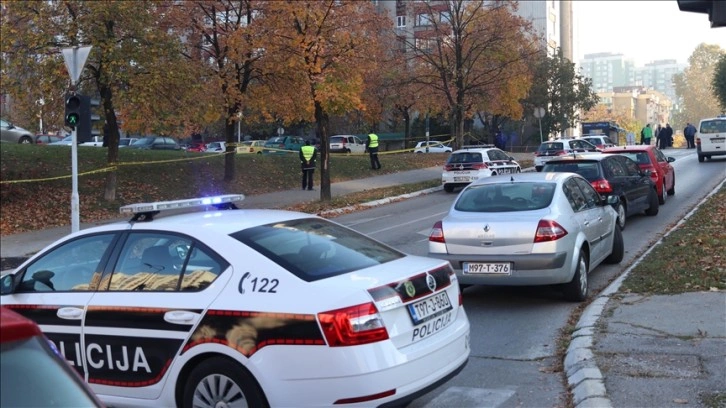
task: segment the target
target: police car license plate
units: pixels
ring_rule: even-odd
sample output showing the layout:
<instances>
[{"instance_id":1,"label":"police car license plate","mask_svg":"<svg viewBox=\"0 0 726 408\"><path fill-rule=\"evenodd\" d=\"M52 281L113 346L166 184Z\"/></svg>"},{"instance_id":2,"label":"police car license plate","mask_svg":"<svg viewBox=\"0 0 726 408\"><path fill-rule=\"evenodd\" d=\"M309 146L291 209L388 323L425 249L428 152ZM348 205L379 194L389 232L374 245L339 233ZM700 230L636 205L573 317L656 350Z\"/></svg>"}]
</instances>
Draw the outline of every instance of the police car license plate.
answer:
<instances>
[{"instance_id":1,"label":"police car license plate","mask_svg":"<svg viewBox=\"0 0 726 408\"><path fill-rule=\"evenodd\" d=\"M507 174L514 173L514 169L512 168L502 168L498 170L500 174Z\"/></svg>"},{"instance_id":2,"label":"police car license plate","mask_svg":"<svg viewBox=\"0 0 726 408\"><path fill-rule=\"evenodd\" d=\"M511 263L463 263L463 274L487 274L510 275L511 273Z\"/></svg>"},{"instance_id":3,"label":"police car license plate","mask_svg":"<svg viewBox=\"0 0 726 408\"><path fill-rule=\"evenodd\" d=\"M413 321L414 325L418 325L452 310L452 306L450 302L446 291L441 291L439 293L408 305L409 312Z\"/></svg>"},{"instance_id":4,"label":"police car license plate","mask_svg":"<svg viewBox=\"0 0 726 408\"><path fill-rule=\"evenodd\" d=\"M711 142L723 142L726 138L711 138Z\"/></svg>"},{"instance_id":5,"label":"police car license plate","mask_svg":"<svg viewBox=\"0 0 726 408\"><path fill-rule=\"evenodd\" d=\"M454 181L459 181L466 182L471 181L470 178L471 177L454 177Z\"/></svg>"}]
</instances>

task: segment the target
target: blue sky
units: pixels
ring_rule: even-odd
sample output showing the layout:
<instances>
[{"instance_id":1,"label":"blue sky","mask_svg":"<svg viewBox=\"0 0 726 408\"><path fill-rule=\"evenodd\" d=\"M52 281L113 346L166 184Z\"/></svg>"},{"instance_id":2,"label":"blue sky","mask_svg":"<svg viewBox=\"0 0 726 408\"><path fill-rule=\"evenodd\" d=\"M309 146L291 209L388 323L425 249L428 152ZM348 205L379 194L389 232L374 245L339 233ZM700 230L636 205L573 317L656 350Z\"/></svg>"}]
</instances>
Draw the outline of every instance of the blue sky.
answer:
<instances>
[{"instance_id":1,"label":"blue sky","mask_svg":"<svg viewBox=\"0 0 726 408\"><path fill-rule=\"evenodd\" d=\"M634 59L637 67L658 59L675 59L680 63L686 63L695 48L702 42L719 45L726 50L726 27L711 28L707 14L684 12L679 10L676 0L658 1L611 1L573 0L574 26L573 30L575 61L579 61L585 54L601 52L623 53L626 58Z\"/></svg>"}]
</instances>

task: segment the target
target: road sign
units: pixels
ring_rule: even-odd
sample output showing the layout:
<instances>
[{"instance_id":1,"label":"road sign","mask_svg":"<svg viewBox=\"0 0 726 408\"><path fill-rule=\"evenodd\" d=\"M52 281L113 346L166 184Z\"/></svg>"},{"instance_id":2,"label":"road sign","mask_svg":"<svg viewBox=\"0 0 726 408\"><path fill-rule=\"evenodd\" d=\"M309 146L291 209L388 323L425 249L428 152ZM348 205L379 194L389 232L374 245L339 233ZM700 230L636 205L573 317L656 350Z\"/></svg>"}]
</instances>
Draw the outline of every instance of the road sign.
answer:
<instances>
[{"instance_id":1,"label":"road sign","mask_svg":"<svg viewBox=\"0 0 726 408\"><path fill-rule=\"evenodd\" d=\"M284 134L284 128L282 127L278 127L277 132L277 134L281 136L282 135Z\"/></svg>"},{"instance_id":2,"label":"road sign","mask_svg":"<svg viewBox=\"0 0 726 408\"><path fill-rule=\"evenodd\" d=\"M92 46L87 46L83 47L66 48L62 49L63 58L71 79L72 85L75 86L80 78L81 74L86 62Z\"/></svg>"},{"instance_id":3,"label":"road sign","mask_svg":"<svg viewBox=\"0 0 726 408\"><path fill-rule=\"evenodd\" d=\"M539 119L543 118L545 114L545 109L542 107L538 107L534 108L534 116Z\"/></svg>"}]
</instances>

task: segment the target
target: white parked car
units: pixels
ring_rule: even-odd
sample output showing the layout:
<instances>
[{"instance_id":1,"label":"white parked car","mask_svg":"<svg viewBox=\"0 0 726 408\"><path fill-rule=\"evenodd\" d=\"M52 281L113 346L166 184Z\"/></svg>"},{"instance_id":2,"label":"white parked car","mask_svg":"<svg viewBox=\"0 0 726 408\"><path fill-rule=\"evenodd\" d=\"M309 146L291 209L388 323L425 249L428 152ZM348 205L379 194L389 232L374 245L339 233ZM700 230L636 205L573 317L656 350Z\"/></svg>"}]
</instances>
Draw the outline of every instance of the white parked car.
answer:
<instances>
[{"instance_id":1,"label":"white parked car","mask_svg":"<svg viewBox=\"0 0 726 408\"><path fill-rule=\"evenodd\" d=\"M364 153L366 147L365 142L356 136L350 135L336 135L330 137L329 147L330 153Z\"/></svg>"},{"instance_id":2,"label":"white parked car","mask_svg":"<svg viewBox=\"0 0 726 408\"><path fill-rule=\"evenodd\" d=\"M582 136L580 139L588 142L592 144L600 150L616 146L616 143L611 140L608 136L600 135L596 136Z\"/></svg>"},{"instance_id":3,"label":"white parked car","mask_svg":"<svg viewBox=\"0 0 726 408\"><path fill-rule=\"evenodd\" d=\"M566 298L573 301L586 300L588 293L588 273L601 263L620 263L624 254L623 236L617 222L618 215L612 206L618 203L617 196L602 197L584 177L573 173L557 173L531 172L502 177L492 177L477 180L461 192L444 218L435 223L429 237L429 256L449 261L455 269L461 284L520 286L560 284Z\"/></svg>"},{"instance_id":4,"label":"white parked car","mask_svg":"<svg viewBox=\"0 0 726 408\"><path fill-rule=\"evenodd\" d=\"M92 136L91 140L87 142L80 143L79 146L94 147L103 147L103 137L101 136Z\"/></svg>"},{"instance_id":5,"label":"white parked car","mask_svg":"<svg viewBox=\"0 0 726 408\"><path fill-rule=\"evenodd\" d=\"M590 142L580 139L557 139L543 142L534 153L534 162L536 171L541 171L547 161L554 159L558 159L566 155L576 153L582 155L599 152L598 148Z\"/></svg>"},{"instance_id":6,"label":"white parked car","mask_svg":"<svg viewBox=\"0 0 726 408\"><path fill-rule=\"evenodd\" d=\"M456 187L462 187L481 178L504 174L521 173L521 168L518 162L499 148L474 146L470 147L465 146L464 148L452 152L445 165L442 175L442 184L446 192L453 192Z\"/></svg>"},{"instance_id":7,"label":"white parked car","mask_svg":"<svg viewBox=\"0 0 726 408\"><path fill-rule=\"evenodd\" d=\"M71 146L73 143L73 139L72 135L69 135L65 137L60 141L49 143L48 146Z\"/></svg>"},{"instance_id":8,"label":"white parked car","mask_svg":"<svg viewBox=\"0 0 726 408\"><path fill-rule=\"evenodd\" d=\"M210 153L218 153L225 152L226 150L226 144L225 142L221 142L217 141L219 142L211 142L206 144L206 148L205 152Z\"/></svg>"},{"instance_id":9,"label":"white parked car","mask_svg":"<svg viewBox=\"0 0 726 408\"><path fill-rule=\"evenodd\" d=\"M452 147L449 146L437 141L433 141L425 142L427 141L418 142L414 149L414 153L449 153L453 151Z\"/></svg>"},{"instance_id":10,"label":"white parked car","mask_svg":"<svg viewBox=\"0 0 726 408\"><path fill-rule=\"evenodd\" d=\"M711 160L713 156L721 156L726 155L726 114L715 118L704 119L700 121L695 138L695 142L697 150L698 161L703 163L706 159Z\"/></svg>"},{"instance_id":11,"label":"white parked car","mask_svg":"<svg viewBox=\"0 0 726 408\"><path fill-rule=\"evenodd\" d=\"M0 279L1 304L36 321L62 354L87 381L100 400L109 406L194 407L298 407L403 405L457 374L468 362L470 327L460 294L457 278L448 261L408 255L355 231L315 215L277 210L235 209L242 195L223 196L130 205L120 208L131 220L84 229L55 242ZM161 216L158 212L198 206L207 211Z\"/></svg>"}]
</instances>

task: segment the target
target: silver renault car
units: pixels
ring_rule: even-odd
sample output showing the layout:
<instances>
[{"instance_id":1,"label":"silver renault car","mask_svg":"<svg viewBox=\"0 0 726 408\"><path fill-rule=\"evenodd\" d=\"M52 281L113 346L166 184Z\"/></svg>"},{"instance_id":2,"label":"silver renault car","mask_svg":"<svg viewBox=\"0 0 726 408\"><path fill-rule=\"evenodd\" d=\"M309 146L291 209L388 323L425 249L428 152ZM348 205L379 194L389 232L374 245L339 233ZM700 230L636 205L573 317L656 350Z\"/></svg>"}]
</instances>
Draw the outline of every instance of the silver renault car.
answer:
<instances>
[{"instance_id":1,"label":"silver renault car","mask_svg":"<svg viewBox=\"0 0 726 408\"><path fill-rule=\"evenodd\" d=\"M533 285L560 285L566 299L573 301L584 301L588 294L588 273L601 263L618 263L623 259L624 249L623 237L618 224L618 215L611 205L617 203L617 196L602 197L583 176L572 173L533 172L494 176L480 179L466 187L459 195L444 218L434 224L429 237L429 256L450 261L461 284L528 286Z\"/></svg>"},{"instance_id":2,"label":"silver renault car","mask_svg":"<svg viewBox=\"0 0 726 408\"><path fill-rule=\"evenodd\" d=\"M23 128L17 126L5 120L0 120L0 141L5 142L25 144L34 144L34 135L29 131Z\"/></svg>"}]
</instances>

